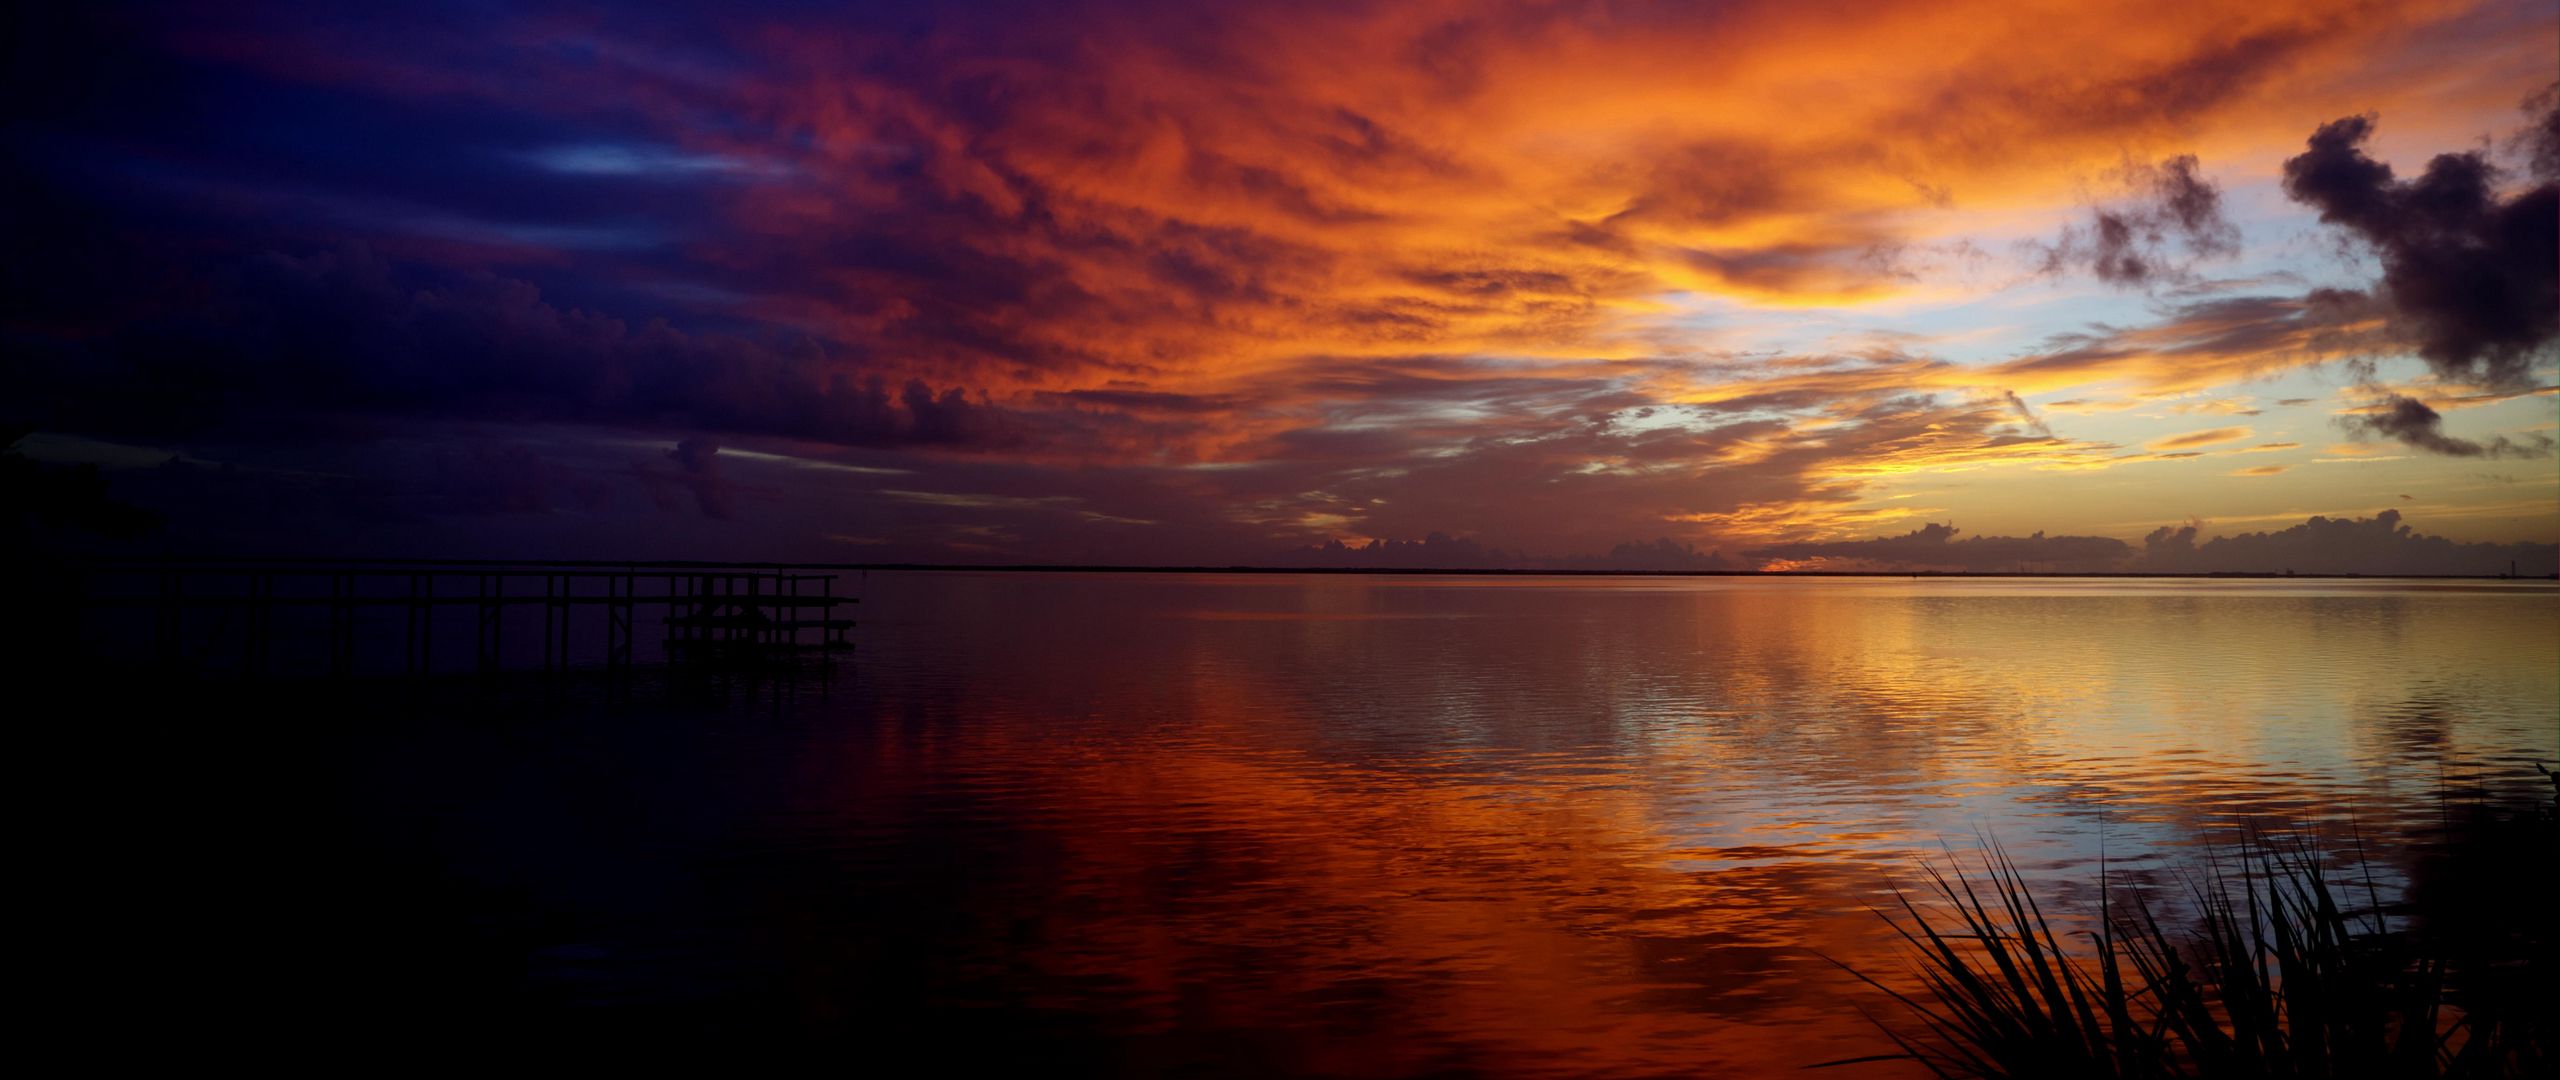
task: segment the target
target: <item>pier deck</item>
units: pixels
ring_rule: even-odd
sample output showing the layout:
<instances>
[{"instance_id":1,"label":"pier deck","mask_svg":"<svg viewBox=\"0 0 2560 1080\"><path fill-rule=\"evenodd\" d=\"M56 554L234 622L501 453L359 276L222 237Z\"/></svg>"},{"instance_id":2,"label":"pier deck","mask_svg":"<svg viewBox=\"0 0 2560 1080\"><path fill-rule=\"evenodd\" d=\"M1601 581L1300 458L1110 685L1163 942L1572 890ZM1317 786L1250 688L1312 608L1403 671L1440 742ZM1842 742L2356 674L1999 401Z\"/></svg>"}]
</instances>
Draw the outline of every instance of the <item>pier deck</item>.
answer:
<instances>
[{"instance_id":1,"label":"pier deck","mask_svg":"<svg viewBox=\"0 0 2560 1080\"><path fill-rule=\"evenodd\" d=\"M359 655L375 658L397 645L400 673L424 674L436 671L435 651L469 637L473 669L487 673L518 666L560 671L582 657L616 670L634 664L644 635L655 638L657 657L675 664L849 648L856 621L841 614L859 598L839 594L840 571L789 564L727 564L676 562L133 560L81 564L49 591L62 598L73 634L110 624L149 628L148 652L162 667L224 670L253 677L278 673L276 644L289 638L309 653L315 637L322 648L318 674L342 676L357 672ZM450 617L456 609L468 609L468 633L457 632ZM525 645L526 633L537 635L539 652Z\"/></svg>"}]
</instances>

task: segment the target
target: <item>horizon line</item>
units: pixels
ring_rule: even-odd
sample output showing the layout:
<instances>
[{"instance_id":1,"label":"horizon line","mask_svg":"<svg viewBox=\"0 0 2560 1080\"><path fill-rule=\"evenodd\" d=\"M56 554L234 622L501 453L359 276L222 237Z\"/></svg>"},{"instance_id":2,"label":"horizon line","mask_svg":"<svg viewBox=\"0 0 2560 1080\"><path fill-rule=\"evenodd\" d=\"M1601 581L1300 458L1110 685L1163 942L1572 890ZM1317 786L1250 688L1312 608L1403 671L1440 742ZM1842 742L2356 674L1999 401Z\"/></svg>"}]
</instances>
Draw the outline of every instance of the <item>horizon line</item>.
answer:
<instances>
[{"instance_id":1,"label":"horizon line","mask_svg":"<svg viewBox=\"0 0 2560 1080\"><path fill-rule=\"evenodd\" d=\"M105 567L176 570L266 566L363 567L453 567L460 568L551 567L655 569L723 569L952 572L1341 574L1372 575L1646 577L1895 578L2250 579L2320 579L2545 581L2560 580L2560 574L2375 574L2348 572L2244 571L2161 572L2157 571L1817 570L1422 567L1310 567L1244 564L1140 565L1041 563L803 562L685 559L667 560L430 558L327 556L73 556L64 562Z\"/></svg>"}]
</instances>

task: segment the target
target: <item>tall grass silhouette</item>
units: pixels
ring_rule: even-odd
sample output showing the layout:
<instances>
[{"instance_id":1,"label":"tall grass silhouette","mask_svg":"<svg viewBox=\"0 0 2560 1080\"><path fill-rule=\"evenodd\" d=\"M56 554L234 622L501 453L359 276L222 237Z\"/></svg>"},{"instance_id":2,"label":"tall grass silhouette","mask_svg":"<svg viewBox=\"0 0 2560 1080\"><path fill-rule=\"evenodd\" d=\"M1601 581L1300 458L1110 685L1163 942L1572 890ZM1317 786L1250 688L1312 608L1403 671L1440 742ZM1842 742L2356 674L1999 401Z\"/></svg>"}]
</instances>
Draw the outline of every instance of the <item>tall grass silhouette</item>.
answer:
<instances>
[{"instance_id":1,"label":"tall grass silhouette","mask_svg":"<svg viewBox=\"0 0 2560 1080\"><path fill-rule=\"evenodd\" d=\"M1901 1053L1826 1063L1816 1068L1907 1058L1946 1078L2519 1077L2552 1075L2556 1008L2549 927L2555 814L2540 805L2520 813L2476 815L2424 873L2415 918L2389 919L2364 851L2361 888L2338 886L2309 842L2256 837L2187 883L2191 912L2172 932L2148 895L2100 881L2100 910L2088 931L2059 932L2012 859L1992 844L1972 873L1924 867L1934 913L1897 888L1898 912L1881 913L1903 939L1919 988L1902 990L1865 971L1848 970L1897 1004L1905 1022L1870 1015Z\"/></svg>"}]
</instances>

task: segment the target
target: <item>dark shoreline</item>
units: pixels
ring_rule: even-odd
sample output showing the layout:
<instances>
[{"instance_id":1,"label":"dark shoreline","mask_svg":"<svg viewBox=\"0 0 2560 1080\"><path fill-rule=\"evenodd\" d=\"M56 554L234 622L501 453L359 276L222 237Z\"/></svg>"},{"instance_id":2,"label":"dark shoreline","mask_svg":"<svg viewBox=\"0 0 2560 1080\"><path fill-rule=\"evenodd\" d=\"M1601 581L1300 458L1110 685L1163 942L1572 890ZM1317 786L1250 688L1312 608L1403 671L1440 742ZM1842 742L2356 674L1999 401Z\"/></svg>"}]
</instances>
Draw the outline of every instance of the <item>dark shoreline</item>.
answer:
<instances>
[{"instance_id":1,"label":"dark shoreline","mask_svg":"<svg viewBox=\"0 0 2560 1080\"><path fill-rule=\"evenodd\" d=\"M607 569L725 568L771 570L1139 574L1259 574L1574 577L1896 578L2075 579L2102 580L2281 580L2556 581L2560 576L2375 574L2220 571L2199 573L2137 572L1957 571L1810 571L1343 567L1304 567L1240 565L967 564L880 562L780 562L715 560L494 559L248 556L124 556L72 560L106 568L232 568L285 566L502 568L532 565Z\"/></svg>"}]
</instances>

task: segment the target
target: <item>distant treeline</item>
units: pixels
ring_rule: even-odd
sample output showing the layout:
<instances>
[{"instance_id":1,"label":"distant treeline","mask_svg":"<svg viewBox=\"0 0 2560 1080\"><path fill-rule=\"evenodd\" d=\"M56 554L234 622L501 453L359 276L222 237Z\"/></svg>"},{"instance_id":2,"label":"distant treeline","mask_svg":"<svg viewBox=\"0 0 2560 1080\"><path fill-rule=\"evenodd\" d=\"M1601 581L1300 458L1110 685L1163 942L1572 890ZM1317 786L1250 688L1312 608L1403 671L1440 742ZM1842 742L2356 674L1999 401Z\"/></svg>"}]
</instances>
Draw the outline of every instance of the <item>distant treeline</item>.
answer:
<instances>
[{"instance_id":1,"label":"distant treeline","mask_svg":"<svg viewBox=\"0 0 2560 1080\"><path fill-rule=\"evenodd\" d=\"M1515 552L1436 532L1419 541L1387 539L1349 545L1337 540L1278 553L1276 566L1336 569L1464 569L1705 572L1773 569L1872 572L2131 574L2193 574L2549 577L2560 572L2560 544L2464 542L2418 532L2394 509L2369 518L2312 517L2287 529L2202 537L2202 525L2161 526L2137 544L2102 536L1976 536L1959 539L1955 525L1932 523L1899 535L1862 540L1793 542L1749 547L1730 555L1671 540L1619 544L1606 555L1544 556Z\"/></svg>"}]
</instances>

